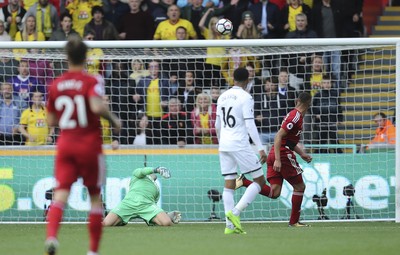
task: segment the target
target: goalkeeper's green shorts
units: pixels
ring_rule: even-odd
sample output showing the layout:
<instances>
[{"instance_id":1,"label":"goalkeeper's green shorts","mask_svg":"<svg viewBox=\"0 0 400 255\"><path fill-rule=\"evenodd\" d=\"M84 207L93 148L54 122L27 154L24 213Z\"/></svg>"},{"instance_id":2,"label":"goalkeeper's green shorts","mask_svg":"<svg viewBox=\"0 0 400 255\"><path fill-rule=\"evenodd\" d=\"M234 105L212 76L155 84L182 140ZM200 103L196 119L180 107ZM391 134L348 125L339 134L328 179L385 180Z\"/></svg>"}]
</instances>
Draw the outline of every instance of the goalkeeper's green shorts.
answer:
<instances>
[{"instance_id":1,"label":"goalkeeper's green shorts","mask_svg":"<svg viewBox=\"0 0 400 255\"><path fill-rule=\"evenodd\" d=\"M140 218L144 220L148 225L152 225L151 221L155 216L161 212L165 211L152 202L136 201L128 201L124 199L113 209L110 211L120 217L122 221L120 225L126 225L130 219L136 218Z\"/></svg>"}]
</instances>

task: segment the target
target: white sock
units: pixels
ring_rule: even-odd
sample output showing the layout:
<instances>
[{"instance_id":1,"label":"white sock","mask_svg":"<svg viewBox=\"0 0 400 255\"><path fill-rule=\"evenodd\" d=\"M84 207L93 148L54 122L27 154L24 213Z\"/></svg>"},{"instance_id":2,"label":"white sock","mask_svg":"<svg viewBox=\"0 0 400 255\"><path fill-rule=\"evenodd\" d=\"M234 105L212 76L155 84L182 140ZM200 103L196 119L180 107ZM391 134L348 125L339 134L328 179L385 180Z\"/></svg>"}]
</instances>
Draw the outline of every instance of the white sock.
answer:
<instances>
[{"instance_id":1,"label":"white sock","mask_svg":"<svg viewBox=\"0 0 400 255\"><path fill-rule=\"evenodd\" d=\"M257 195L261 190L261 188L259 184L255 182L253 182L246 190L240 200L232 211L234 215L239 216L241 212L247 208L249 204L253 202Z\"/></svg>"},{"instance_id":2,"label":"white sock","mask_svg":"<svg viewBox=\"0 0 400 255\"><path fill-rule=\"evenodd\" d=\"M223 200L225 213L226 213L234 208L234 191L235 190L231 189L224 188L223 192L222 197ZM234 227L232 223L226 217L226 227L229 228L233 229Z\"/></svg>"},{"instance_id":3,"label":"white sock","mask_svg":"<svg viewBox=\"0 0 400 255\"><path fill-rule=\"evenodd\" d=\"M89 255L99 255L99 254L95 252L90 251L86 254Z\"/></svg>"}]
</instances>

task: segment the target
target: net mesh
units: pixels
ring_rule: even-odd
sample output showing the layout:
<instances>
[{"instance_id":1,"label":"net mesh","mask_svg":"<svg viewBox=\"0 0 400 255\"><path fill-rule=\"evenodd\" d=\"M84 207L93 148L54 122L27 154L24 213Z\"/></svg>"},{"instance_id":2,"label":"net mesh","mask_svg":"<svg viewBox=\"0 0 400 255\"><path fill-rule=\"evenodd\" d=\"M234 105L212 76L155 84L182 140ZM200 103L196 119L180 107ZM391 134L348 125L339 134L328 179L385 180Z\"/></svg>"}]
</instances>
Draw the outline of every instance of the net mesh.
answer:
<instances>
[{"instance_id":1,"label":"net mesh","mask_svg":"<svg viewBox=\"0 0 400 255\"><path fill-rule=\"evenodd\" d=\"M220 175L217 145L210 120L214 118L212 102L221 93L232 85L232 73L236 67L246 67L254 72L252 94L254 98L256 123L267 151L273 142L273 136L286 113L293 108L293 98L284 92L288 87L278 89L285 79L293 89L293 96L302 91L308 91L313 95L314 105L305 119L303 136L301 141L314 159L310 165L298 159L304 171L304 178L307 186L302 206L302 220L359 218L375 220L393 218L395 214L394 177L394 145L387 145L388 141L367 146L374 137L377 125L374 121L376 113L384 113L389 121L394 122L395 96L395 47L387 45L308 46L266 47L126 48L96 48L89 51L87 68L90 73L103 76L111 110L120 116L125 125L119 137L112 137L107 123L103 123L108 172L107 181L103 194L107 211L114 208L121 200L126 192L132 170L137 167L162 165L171 169L173 177L169 180L159 180L162 193L160 204L165 210L181 210L184 220L217 220L224 217L222 200L223 179ZM54 149L51 145L0 147L0 221L43 221L45 209L51 203L44 194L55 185L52 176ZM27 60L30 74L46 92L52 80L68 69L62 49L41 49L22 54L13 49L2 49L0 68L0 77L5 83L22 74L21 63ZM242 220L288 220L291 208L291 187L285 182L280 197L277 201L261 196L243 213ZM78 181L74 186L64 219L68 221L84 221L89 207L89 199L82 182ZM149 75L155 75L159 78L160 94L158 110L148 104L148 87L153 79L144 78ZM178 122L170 121L168 105L175 96L181 101L181 111L185 113ZM196 110L196 98L204 93L212 105L205 110ZM328 94L321 93L324 74L329 74L332 86ZM11 82L15 94L21 94L29 103L29 82L27 90L18 90L17 82ZM119 151L113 152L107 149L114 138L122 145ZM18 134L9 138L2 136L4 140L20 139L19 144L23 144L26 139ZM235 194L236 202L244 192L244 188L239 188ZM184 89L191 84L195 86L192 93ZM355 189L344 190L351 183ZM57 129L53 138L57 139Z\"/></svg>"}]
</instances>

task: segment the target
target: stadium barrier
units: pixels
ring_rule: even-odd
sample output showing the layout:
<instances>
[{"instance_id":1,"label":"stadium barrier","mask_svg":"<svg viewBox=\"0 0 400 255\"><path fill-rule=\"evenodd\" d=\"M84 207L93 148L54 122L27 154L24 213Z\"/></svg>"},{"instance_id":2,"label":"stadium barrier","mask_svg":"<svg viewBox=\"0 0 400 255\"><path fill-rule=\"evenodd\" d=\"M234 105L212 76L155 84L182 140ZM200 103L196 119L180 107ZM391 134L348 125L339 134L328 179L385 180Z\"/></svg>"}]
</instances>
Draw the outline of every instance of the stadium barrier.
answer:
<instances>
[{"instance_id":1,"label":"stadium barrier","mask_svg":"<svg viewBox=\"0 0 400 255\"><path fill-rule=\"evenodd\" d=\"M108 171L106 184L103 191L104 200L108 210L114 208L122 199L128 187L132 171L137 167L162 165L171 169L173 178L159 181L162 191L160 204L166 210L181 210L184 221L205 221L210 215L212 202L206 194L211 188L222 193L223 179L220 175L217 147L197 147L178 148L174 146L145 148L126 146L117 151L106 150ZM307 186L302 206L304 220L316 220L318 216L317 206L311 197L321 195L322 189L327 189L328 202L324 212L331 220L340 220L345 216L346 204L350 197L356 210L351 212L351 218L357 214L361 219L372 220L395 219L395 152L385 153L353 154L313 154L314 159L311 165L299 160L304 171L303 175ZM0 222L43 222L44 205L50 204L45 198L45 192L54 186L53 171L54 151L50 146L45 149L28 149L24 147L14 147L10 149L0 149ZM291 191L289 185L284 184L280 199L274 200L259 195L256 200L243 214L242 219L247 220L278 221L289 219ZM64 221L75 222L85 221L89 203L88 195L81 181L77 181L72 188L72 194L65 213ZM355 190L353 196L348 197L343 194L343 188L352 183ZM223 205L220 201L216 206L216 215L223 218ZM237 190L236 199L245 191L241 188Z\"/></svg>"}]
</instances>

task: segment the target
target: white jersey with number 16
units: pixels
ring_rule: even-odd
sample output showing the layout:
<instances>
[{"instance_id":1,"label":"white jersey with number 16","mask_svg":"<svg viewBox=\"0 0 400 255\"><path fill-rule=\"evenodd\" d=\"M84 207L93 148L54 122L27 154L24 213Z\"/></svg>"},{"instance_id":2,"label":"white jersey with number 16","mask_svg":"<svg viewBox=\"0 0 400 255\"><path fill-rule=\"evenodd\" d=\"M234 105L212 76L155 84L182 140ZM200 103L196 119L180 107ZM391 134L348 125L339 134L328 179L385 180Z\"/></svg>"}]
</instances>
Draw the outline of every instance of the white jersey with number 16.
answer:
<instances>
[{"instance_id":1,"label":"white jersey with number 16","mask_svg":"<svg viewBox=\"0 0 400 255\"><path fill-rule=\"evenodd\" d=\"M241 88L236 85L222 94L219 98L217 104L217 118L219 118L221 124L221 128L219 140L219 151L237 151L250 148L249 137L245 122L246 119L254 119L254 101L251 95Z\"/></svg>"}]
</instances>

